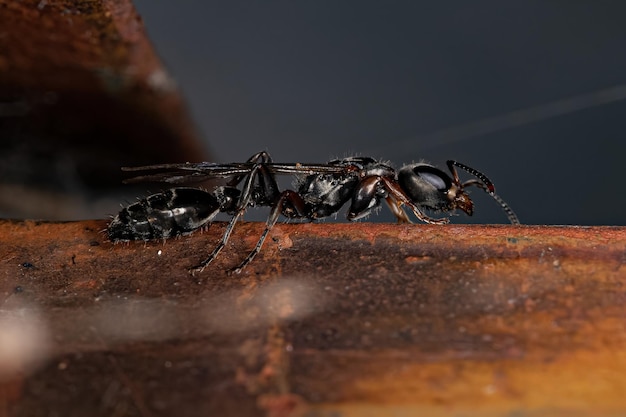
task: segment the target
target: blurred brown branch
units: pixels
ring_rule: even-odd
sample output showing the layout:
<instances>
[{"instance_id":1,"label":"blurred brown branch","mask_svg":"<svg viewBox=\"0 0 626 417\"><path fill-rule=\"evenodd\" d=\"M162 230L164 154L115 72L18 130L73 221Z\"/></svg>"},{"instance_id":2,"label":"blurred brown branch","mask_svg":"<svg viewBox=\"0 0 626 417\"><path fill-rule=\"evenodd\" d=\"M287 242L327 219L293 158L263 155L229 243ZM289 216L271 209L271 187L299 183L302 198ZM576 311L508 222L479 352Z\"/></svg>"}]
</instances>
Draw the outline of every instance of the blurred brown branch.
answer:
<instances>
[{"instance_id":1,"label":"blurred brown branch","mask_svg":"<svg viewBox=\"0 0 626 417\"><path fill-rule=\"evenodd\" d=\"M122 177L119 168L124 165L137 165L159 162L178 162L207 160L209 156L200 142L175 84L156 55L147 37L141 20L130 1L86 0L0 0L0 171L1 185L0 214L22 217L65 218L75 215L76 207L84 205L87 210L102 193L120 186ZM98 211L92 209L87 212L94 216Z\"/></svg>"}]
</instances>

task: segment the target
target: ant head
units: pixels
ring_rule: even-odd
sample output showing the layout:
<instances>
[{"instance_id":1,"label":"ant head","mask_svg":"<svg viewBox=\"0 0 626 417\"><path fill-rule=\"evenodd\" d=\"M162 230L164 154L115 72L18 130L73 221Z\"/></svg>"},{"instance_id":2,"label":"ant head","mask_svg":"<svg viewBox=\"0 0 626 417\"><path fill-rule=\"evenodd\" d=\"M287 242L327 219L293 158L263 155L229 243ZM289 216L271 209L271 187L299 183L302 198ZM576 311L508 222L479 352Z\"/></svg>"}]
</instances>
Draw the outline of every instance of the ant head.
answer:
<instances>
[{"instance_id":1,"label":"ant head","mask_svg":"<svg viewBox=\"0 0 626 417\"><path fill-rule=\"evenodd\" d=\"M478 187L487 193L500 204L501 208L505 211L510 222L515 225L519 225L520 223L517 216L504 200L501 199L495 192L495 186L487 176L481 172L463 164L453 160L448 160L447 163L448 167L454 178L453 182L462 188L473 185ZM476 177L476 179L469 180L461 184L455 167L458 167Z\"/></svg>"},{"instance_id":2,"label":"ant head","mask_svg":"<svg viewBox=\"0 0 626 417\"><path fill-rule=\"evenodd\" d=\"M473 212L473 202L465 191L465 187L475 186L483 190L498 202L507 215L509 220L513 224L521 224L512 209L495 193L495 186L483 173L456 161L450 160L446 162L452 176L431 165L423 163L408 165L398 170L398 182L404 193L417 206L437 211L450 211L458 208L471 216ZM457 167L462 169L476 178L461 183L456 167Z\"/></svg>"},{"instance_id":3,"label":"ant head","mask_svg":"<svg viewBox=\"0 0 626 417\"><path fill-rule=\"evenodd\" d=\"M459 208L469 215L473 215L473 202L463 190L466 184L461 184L455 171L453 171L453 178L441 170L431 165L423 163L418 163L402 167L398 172L398 183L406 195L417 206L436 211L449 211Z\"/></svg>"}]
</instances>

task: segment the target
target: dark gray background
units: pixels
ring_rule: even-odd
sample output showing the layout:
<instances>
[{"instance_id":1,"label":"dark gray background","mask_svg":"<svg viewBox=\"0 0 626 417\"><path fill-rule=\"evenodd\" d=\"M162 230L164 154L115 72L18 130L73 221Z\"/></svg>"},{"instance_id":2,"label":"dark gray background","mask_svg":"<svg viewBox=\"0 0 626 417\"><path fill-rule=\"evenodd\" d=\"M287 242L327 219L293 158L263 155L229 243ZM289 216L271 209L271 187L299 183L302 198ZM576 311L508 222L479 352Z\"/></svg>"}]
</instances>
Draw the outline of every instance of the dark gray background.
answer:
<instances>
[{"instance_id":1,"label":"dark gray background","mask_svg":"<svg viewBox=\"0 0 626 417\"><path fill-rule=\"evenodd\" d=\"M423 159L444 167L446 159L457 159L488 174L524 223L549 224L626 224L623 213L626 200L621 172L624 164L626 121L626 2L612 1L463 1L431 2L403 1L282 1L240 2L135 0L157 50L185 95L198 127L221 162L240 161L259 150L268 150L277 161L320 162L336 157L358 154L389 160L395 165ZM487 196L476 190L477 209L474 219L459 215L453 221L506 222L505 216Z\"/></svg>"}]
</instances>

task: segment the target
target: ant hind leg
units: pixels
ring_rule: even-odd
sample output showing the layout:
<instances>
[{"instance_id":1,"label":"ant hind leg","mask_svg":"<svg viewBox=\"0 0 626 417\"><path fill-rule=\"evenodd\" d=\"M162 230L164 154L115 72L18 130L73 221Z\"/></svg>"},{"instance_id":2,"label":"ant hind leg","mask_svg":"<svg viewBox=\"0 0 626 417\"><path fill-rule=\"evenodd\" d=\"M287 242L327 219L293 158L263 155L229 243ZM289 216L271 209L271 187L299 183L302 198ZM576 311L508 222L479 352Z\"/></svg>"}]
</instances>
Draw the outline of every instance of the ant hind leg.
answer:
<instances>
[{"instance_id":1,"label":"ant hind leg","mask_svg":"<svg viewBox=\"0 0 626 417\"><path fill-rule=\"evenodd\" d=\"M266 226L253 250L248 255L238 266L228 272L232 274L238 274L251 262L260 251L267 236L276 223L283 210L285 201L291 202L291 206L295 211L295 215L292 217L306 217L305 212L305 203L299 195L295 191L287 190L281 193L272 208L269 216L266 222Z\"/></svg>"}]
</instances>

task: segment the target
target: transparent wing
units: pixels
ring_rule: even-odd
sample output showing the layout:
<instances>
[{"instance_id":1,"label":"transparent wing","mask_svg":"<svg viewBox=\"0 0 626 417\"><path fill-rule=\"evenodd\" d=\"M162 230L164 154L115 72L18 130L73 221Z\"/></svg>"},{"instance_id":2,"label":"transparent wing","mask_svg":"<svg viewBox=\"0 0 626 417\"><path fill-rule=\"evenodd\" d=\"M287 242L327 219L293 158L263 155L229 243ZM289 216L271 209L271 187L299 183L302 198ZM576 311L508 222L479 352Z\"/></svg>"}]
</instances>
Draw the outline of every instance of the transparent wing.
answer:
<instances>
[{"instance_id":1,"label":"transparent wing","mask_svg":"<svg viewBox=\"0 0 626 417\"><path fill-rule=\"evenodd\" d=\"M151 182L159 182L175 184L207 181L213 179L227 179L241 175L246 175L251 171L255 164L250 162L221 164L222 163L201 162L197 163L162 164L134 167L123 167L122 170L126 172L147 172L124 181L126 183ZM272 174L303 174L308 175L320 173L341 173L346 171L346 166L323 164L279 163L266 163L265 165Z\"/></svg>"},{"instance_id":2,"label":"transparent wing","mask_svg":"<svg viewBox=\"0 0 626 417\"><path fill-rule=\"evenodd\" d=\"M314 174L333 173L343 173L350 169L349 166L343 165L322 164L304 163L269 163L271 164L266 164L270 172L278 174L306 174L310 175Z\"/></svg>"},{"instance_id":3,"label":"transparent wing","mask_svg":"<svg viewBox=\"0 0 626 417\"><path fill-rule=\"evenodd\" d=\"M198 163L163 164L133 167L122 167L122 171L128 172L145 173L131 178L124 181L126 183L151 182L159 182L176 184L185 183L200 182L212 179L225 179L240 175L244 175L250 172L251 167L244 163L240 164L222 164L203 162Z\"/></svg>"}]
</instances>

